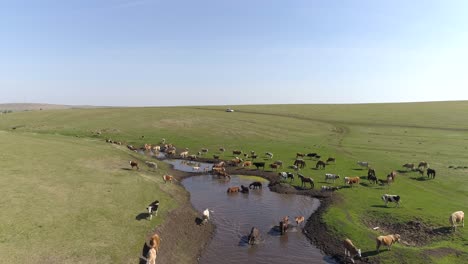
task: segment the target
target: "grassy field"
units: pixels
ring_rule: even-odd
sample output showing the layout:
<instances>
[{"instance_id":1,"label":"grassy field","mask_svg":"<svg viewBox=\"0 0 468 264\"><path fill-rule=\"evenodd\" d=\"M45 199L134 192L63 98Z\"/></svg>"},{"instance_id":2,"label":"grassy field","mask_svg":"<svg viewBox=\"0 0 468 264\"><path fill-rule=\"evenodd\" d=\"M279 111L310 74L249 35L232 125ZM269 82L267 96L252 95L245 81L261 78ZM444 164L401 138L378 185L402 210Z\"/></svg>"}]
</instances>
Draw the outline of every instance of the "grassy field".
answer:
<instances>
[{"instance_id":1,"label":"grassy field","mask_svg":"<svg viewBox=\"0 0 468 264\"><path fill-rule=\"evenodd\" d=\"M441 102L431 103L345 105L309 105L237 106L234 113L224 113L225 107L184 107L57 110L17 113L0 116L0 130L10 131L0 134L0 140L10 145L12 151L4 153L8 156L1 180L8 179L1 188L11 192L7 195L21 207L27 205L30 198L16 193L24 182L18 175L45 175L37 178L36 186L43 181L57 182L57 175L65 174L72 181L87 182L86 177L92 177L100 168L109 167L117 170L103 170L102 177L121 180L119 187L132 186L130 190L144 188L142 183L145 179L118 168L122 165L106 166L111 160L104 160L100 163L90 162L92 156L101 157L106 150L113 155L129 155L125 152L112 151L115 147L102 143L106 137L138 146L147 143L157 143L163 138L181 148L188 147L193 153L206 146L211 156L221 146L227 148L224 158L230 158L233 149L254 150L262 155L266 150L274 153L274 160L281 160L286 164L293 164L296 152L318 152L324 159L332 155L338 162L322 171L312 169L314 162L310 160L302 173L314 178L320 187L325 172L337 173L343 176L363 176L367 173L357 167L356 161L369 161L380 179L392 170L402 170L401 165L408 162L429 161L430 167L437 170L436 180L423 180L416 172L400 173L395 184L390 187L364 185L340 190L343 200L328 210L324 217L327 223L336 234L349 237L372 258L379 258L382 263L468 263L468 231L461 228L454 234L438 238L422 246L396 245L391 252L384 251L377 255L371 253L375 248L375 237L381 233L370 228L368 222L388 220L404 223L415 219L435 228L447 228L449 213L459 210L468 211L468 188L466 184L466 168L453 169L448 166L468 166L468 117L466 113L468 102ZM31 165L23 162L31 152L27 142L36 140L51 145L74 156L59 155L55 150L29 156L32 161L40 157L42 162L64 158L54 166ZM94 211L87 206L94 203L80 203L90 218L108 213L125 213L122 207L119 212L110 209L114 204L101 204L100 211ZM385 193L398 194L402 197L402 208L384 208L380 196ZM23 224L15 223L15 234L28 230L32 218ZM9 212L0 223L11 223L2 230L12 227L12 219L22 219ZM43 245L53 250L55 237L51 235ZM44 213L41 208L55 208L45 203L38 206L38 214ZM106 190L106 183L101 186L91 186L95 192ZM144 194L135 191L134 199L147 200L151 197L137 197ZM70 163L70 160L79 160L88 157L88 162ZM73 210L75 219L83 217L83 213ZM131 238L119 239L118 233L113 241L121 243ZM109 232L116 232L115 226L103 226ZM55 239L64 242L63 233L58 233ZM20 252L20 243L8 244ZM120 260L120 250L111 255ZM51 191L51 195L60 195L62 189L60 185L59 192ZM92 230L97 222L90 222L88 227ZM3 210L21 210L13 208L9 206ZM7 254L1 247L0 255ZM60 145L69 143L69 149ZM67 170L60 167L67 163ZM105 252L92 255L104 256ZM31 174L24 172L29 167ZM343 185L341 180L334 185ZM129 253L128 247L124 252Z\"/></svg>"}]
</instances>

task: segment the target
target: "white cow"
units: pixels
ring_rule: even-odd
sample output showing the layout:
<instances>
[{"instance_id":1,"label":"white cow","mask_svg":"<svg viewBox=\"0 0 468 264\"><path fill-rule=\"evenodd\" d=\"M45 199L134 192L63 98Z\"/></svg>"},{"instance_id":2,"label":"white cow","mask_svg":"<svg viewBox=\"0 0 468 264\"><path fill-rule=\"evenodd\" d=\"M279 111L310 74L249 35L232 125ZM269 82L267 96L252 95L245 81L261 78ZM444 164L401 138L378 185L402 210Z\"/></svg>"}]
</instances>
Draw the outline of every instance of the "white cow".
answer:
<instances>
[{"instance_id":1,"label":"white cow","mask_svg":"<svg viewBox=\"0 0 468 264\"><path fill-rule=\"evenodd\" d=\"M210 219L210 211L208 208L204 210L203 212L202 221L203 219L202 223L207 223Z\"/></svg>"},{"instance_id":2,"label":"white cow","mask_svg":"<svg viewBox=\"0 0 468 264\"><path fill-rule=\"evenodd\" d=\"M366 167L366 169L369 165L369 162L362 161L358 161L357 164L362 167Z\"/></svg>"},{"instance_id":3,"label":"white cow","mask_svg":"<svg viewBox=\"0 0 468 264\"><path fill-rule=\"evenodd\" d=\"M335 180L340 178L340 176L336 174L326 173L325 176L325 181L328 182L329 180L333 180L334 183L335 181Z\"/></svg>"}]
</instances>

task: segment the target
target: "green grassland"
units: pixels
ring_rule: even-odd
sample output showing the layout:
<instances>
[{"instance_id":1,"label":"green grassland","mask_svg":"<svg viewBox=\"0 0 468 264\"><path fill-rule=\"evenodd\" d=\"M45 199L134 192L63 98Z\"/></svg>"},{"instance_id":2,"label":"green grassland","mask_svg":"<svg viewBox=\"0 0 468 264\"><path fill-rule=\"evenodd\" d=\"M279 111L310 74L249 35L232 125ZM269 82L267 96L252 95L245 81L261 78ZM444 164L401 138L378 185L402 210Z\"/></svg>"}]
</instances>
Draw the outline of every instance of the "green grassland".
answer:
<instances>
[{"instance_id":1,"label":"green grassland","mask_svg":"<svg viewBox=\"0 0 468 264\"><path fill-rule=\"evenodd\" d=\"M107 138L139 146L145 143L155 144L163 138L181 148L188 147L193 153L204 147L209 149L209 155L218 153L217 149L222 146L229 150L221 156L227 159L232 158L232 149L255 150L259 155L267 151L274 153L274 160L281 160L288 165L293 163L296 152L317 152L324 158L335 157L337 162L323 170L313 170L314 161L309 161L302 173L315 179L316 185L321 186L325 172L337 173L343 176L365 176L367 171L358 169L356 161L369 161L380 179L393 170L402 170L401 164L426 160L437 172L436 180L418 180L419 175L413 172L399 173L396 183L389 187L364 185L339 190L342 200L326 212L324 219L335 234L351 238L365 253L375 250L375 237L380 234L365 223L373 219L387 219L404 223L416 219L436 228L448 226L448 217L452 211L462 210L467 212L468 202L467 169L452 169L447 166L468 166L468 102L439 102L429 103L343 105L287 105L237 106L234 113L226 113L223 107L182 107L54 110L8 114L0 117L0 129L8 132L0 133L0 140L11 147L4 147L6 157L1 176L2 187L11 201L2 205L2 230L16 229L10 237L18 239L15 243L8 242L8 248L19 254L23 249L21 241L35 244L33 237L16 237L43 218L55 221L63 221L62 231L50 236L39 235L41 245L56 250L71 239L64 238L62 233L81 223L78 219L88 216L90 233L95 234L97 219L108 214L119 214L120 224L126 223L120 215L126 213L126 209L111 210L117 203L112 199L122 199L131 217L131 203L151 199L147 192L135 191L150 187L143 184L146 179L122 170L118 158L128 160L128 151L114 151L116 147L102 142ZM371 258L378 258L383 263L468 263L468 230L459 227L456 233L442 237L422 246L396 245L391 252L384 250L379 255L371 254ZM110 182L119 182L113 188L123 188L134 200L125 202L125 195L115 195L106 203L95 209L98 204L93 202L81 203L80 208L69 217L48 216L61 213L63 202L75 185L93 179L100 173L100 185L83 186L82 192L99 193L108 188ZM57 178L64 177L69 186L52 189L35 197L26 188L22 195L16 193L26 187L19 187L32 175L38 175L30 185L36 189L44 182L63 185ZM398 194L402 197L402 208L384 208L380 196L385 193ZM29 215L11 204L25 206L34 198L44 201ZM48 203L48 195L61 195L63 199L55 207ZM112 255L116 260L132 251L127 246L124 253L116 249ZM119 245L131 242L115 233L114 243ZM111 225L101 227L108 232L125 232ZM446 253L431 254L445 248L455 249ZM88 244L72 250L91 250ZM107 256L107 252L98 251L92 256ZM51 150L32 147L41 143ZM98 245L106 240L95 238ZM43 207L52 211L45 215ZM129 221L134 225L145 225L141 223ZM104 160L91 157L110 157ZM0 255L6 254L1 246ZM84 162L72 162L84 158ZM334 185L343 185L341 180ZM42 251L47 255L52 251Z\"/></svg>"}]
</instances>

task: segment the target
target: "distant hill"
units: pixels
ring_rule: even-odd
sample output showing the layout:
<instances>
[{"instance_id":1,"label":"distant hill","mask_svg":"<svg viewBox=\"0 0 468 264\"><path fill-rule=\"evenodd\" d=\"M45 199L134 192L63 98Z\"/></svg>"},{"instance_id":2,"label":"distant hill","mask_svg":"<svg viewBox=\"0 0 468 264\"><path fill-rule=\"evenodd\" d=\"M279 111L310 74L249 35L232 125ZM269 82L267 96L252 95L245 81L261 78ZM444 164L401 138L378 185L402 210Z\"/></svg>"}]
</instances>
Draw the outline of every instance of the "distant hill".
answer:
<instances>
[{"instance_id":1,"label":"distant hill","mask_svg":"<svg viewBox=\"0 0 468 264\"><path fill-rule=\"evenodd\" d=\"M0 104L0 112L7 111L14 111L12 112L24 111L45 110L60 109L85 108L102 108L99 106L87 106L65 105L49 104L31 103L7 103L3 104Z\"/></svg>"}]
</instances>

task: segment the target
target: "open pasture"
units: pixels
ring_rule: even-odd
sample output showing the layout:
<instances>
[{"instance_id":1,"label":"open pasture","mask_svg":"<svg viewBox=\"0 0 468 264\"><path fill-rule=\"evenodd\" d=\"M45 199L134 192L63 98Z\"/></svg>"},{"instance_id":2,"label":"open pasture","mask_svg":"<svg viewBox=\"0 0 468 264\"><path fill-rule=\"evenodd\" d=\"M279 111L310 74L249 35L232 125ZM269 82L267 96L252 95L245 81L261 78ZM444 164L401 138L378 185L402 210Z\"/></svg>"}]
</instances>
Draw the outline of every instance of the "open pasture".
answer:
<instances>
[{"instance_id":1,"label":"open pasture","mask_svg":"<svg viewBox=\"0 0 468 264\"><path fill-rule=\"evenodd\" d=\"M158 143L163 138L177 146L179 151L187 147L191 155L207 147L206 157L218 153L221 159L233 159L232 150L242 150L245 154L253 150L258 154L257 160L271 163L276 160L284 161L282 171L294 171L288 168L296 158L296 153L318 153L324 161L329 157L336 157L336 163L332 163L323 170L315 170L316 160L305 157L307 165L300 173L313 178L317 189L322 185L342 186L344 176L364 176L359 185L339 190L340 198L323 216L333 235L350 238L363 252L363 256L385 263L461 263L468 258L468 230L459 227L455 233L448 232L448 217L452 212L460 210L467 211L468 192L467 179L468 154L467 150L468 124L465 117L468 102L440 102L432 103L346 105L293 105L237 106L234 113L225 113L225 107L178 107L56 110L9 114L1 117L0 129L10 131L0 135L15 151L2 154L18 153L15 162L9 162L3 167L12 169L8 175L18 175L21 166L16 166L28 151L18 151L19 142L32 137L22 133L38 133L37 137L58 144L63 141L79 142L68 149L73 155L82 145L88 146L95 155L101 151L110 151L112 145L103 145L106 138L139 146ZM382 250L378 255L375 251L375 239L386 227L389 231L397 226L407 227L409 221L418 222L439 234L430 234L419 239L401 236L402 243L392 247L392 251ZM378 179L385 179L387 174L394 170L399 172L395 182L389 186L372 185L367 182L367 171L357 165L356 161L367 161L376 171ZM407 171L402 165L409 162L416 163L423 160L428 162L430 168L437 170L437 177L430 180L416 172ZM380 197L385 193L401 195L401 208L394 208L394 203L386 207ZM87 164L90 171L102 164L88 163L68 164L71 171L75 171ZM336 173L342 177L334 183L325 183L324 173ZM13 190L24 183L24 179L20 182L12 181L1 187ZM24 206L29 199L12 193L8 196L17 197L19 205ZM112 171L115 167L111 166L109 170L126 180L127 171ZM41 155L42 162L56 158L55 152L51 151L49 156ZM116 237L112 240L127 243L128 239ZM275 155L271 160L265 157L267 151ZM50 236L51 243L41 243L45 246L54 245L54 238ZM79 212L74 210L75 218L84 217ZM296 177L293 185L300 186L300 180ZM136 185L135 181L117 186ZM376 230L372 229L376 223L383 224ZM40 204L38 208L51 207L47 204ZM48 168L61 167L52 163ZM227 149L224 153L219 152L220 147ZM114 230L113 225L102 227ZM15 244L18 251L25 249ZM88 141L89 137L100 141ZM104 206L102 210L113 211ZM124 151L119 155L129 155ZM76 180L80 177L69 177ZM34 166L39 169L46 167Z\"/></svg>"}]
</instances>

